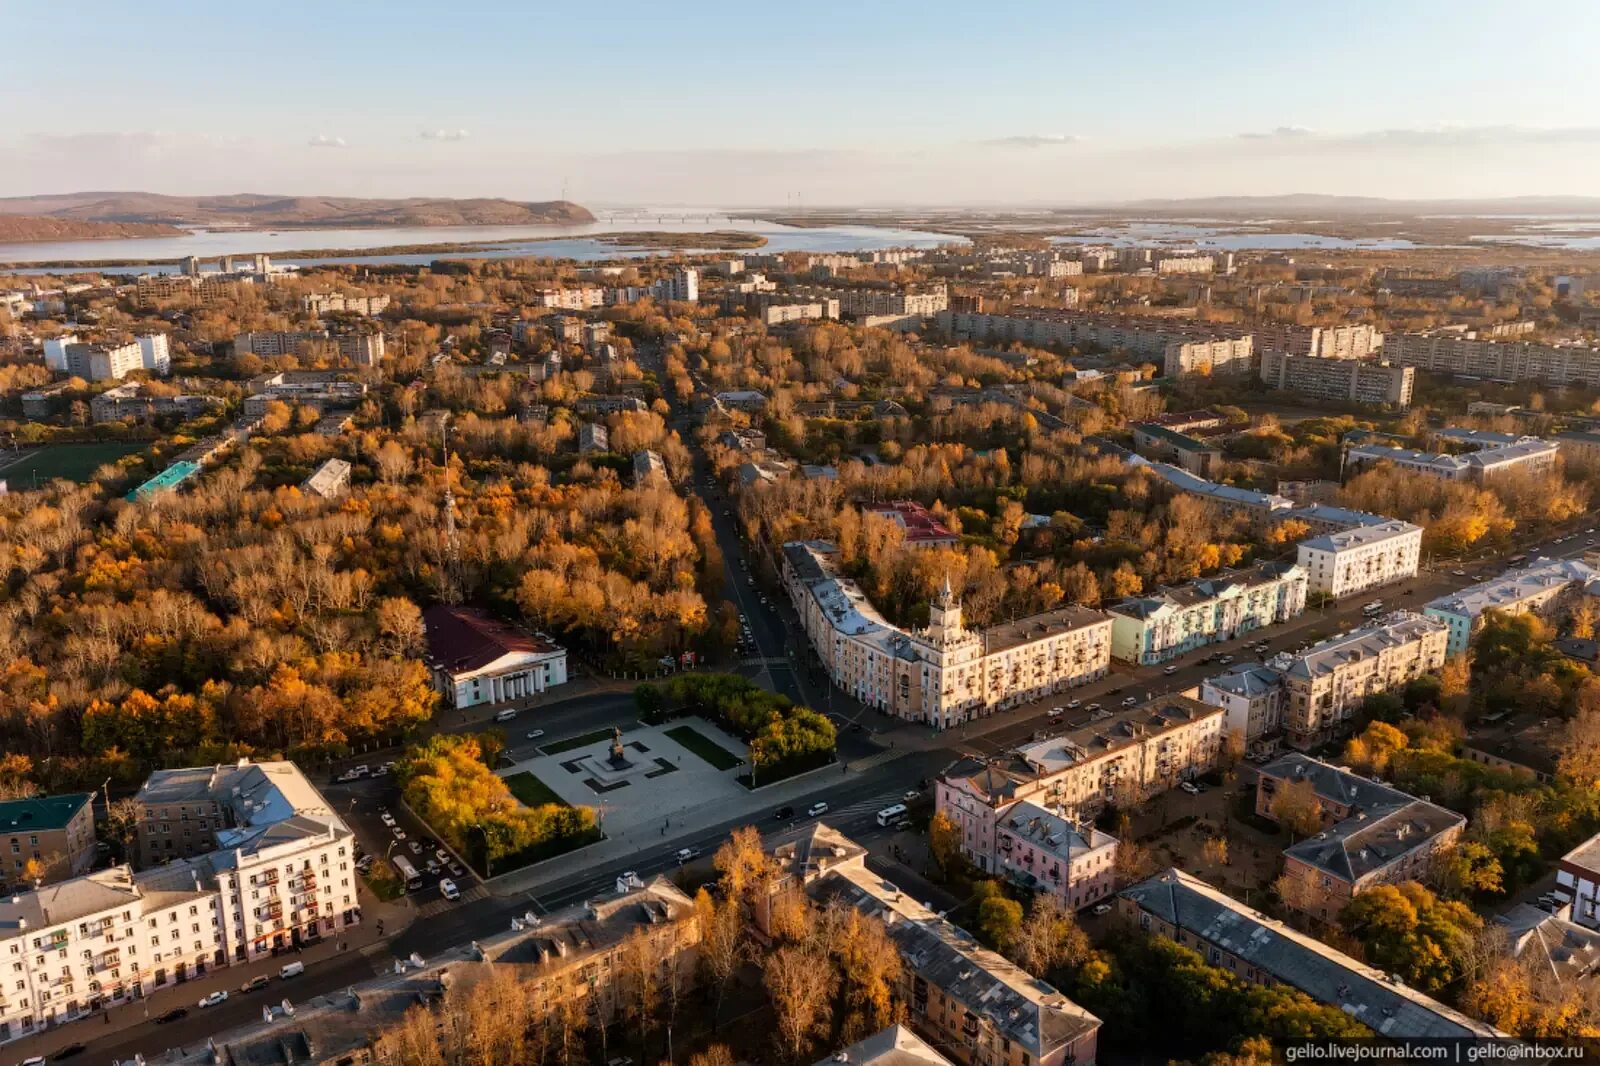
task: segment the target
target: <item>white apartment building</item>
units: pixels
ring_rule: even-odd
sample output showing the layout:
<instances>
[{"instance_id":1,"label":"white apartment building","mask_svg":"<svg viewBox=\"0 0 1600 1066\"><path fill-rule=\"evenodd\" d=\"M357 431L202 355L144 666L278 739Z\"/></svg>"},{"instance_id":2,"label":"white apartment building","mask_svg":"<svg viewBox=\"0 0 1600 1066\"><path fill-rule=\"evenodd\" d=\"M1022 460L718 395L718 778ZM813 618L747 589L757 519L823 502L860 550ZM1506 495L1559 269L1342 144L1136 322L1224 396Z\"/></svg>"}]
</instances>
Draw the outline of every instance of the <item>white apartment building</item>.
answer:
<instances>
[{"instance_id":1,"label":"white apartment building","mask_svg":"<svg viewBox=\"0 0 1600 1066\"><path fill-rule=\"evenodd\" d=\"M1600 572L1579 560L1551 559L1520 569L1509 570L1495 578L1430 601L1423 609L1424 614L1444 622L1449 627L1448 656L1463 654L1483 624L1485 614L1491 610L1511 615L1530 613L1548 617L1571 605L1584 595L1594 594L1600 581Z\"/></svg>"},{"instance_id":2,"label":"white apartment building","mask_svg":"<svg viewBox=\"0 0 1600 1066\"><path fill-rule=\"evenodd\" d=\"M134 337L125 337L97 342L84 342L71 333L44 341L44 356L47 369L92 381L119 380L131 372L142 369L164 376L170 372L170 351L168 334L155 333Z\"/></svg>"},{"instance_id":3,"label":"white apartment building","mask_svg":"<svg viewBox=\"0 0 1600 1066\"><path fill-rule=\"evenodd\" d=\"M1284 689L1280 675L1269 667L1254 663L1239 663L1222 673L1202 681L1200 698L1203 702L1223 709L1225 732L1242 737L1250 755L1275 750L1282 723Z\"/></svg>"},{"instance_id":4,"label":"white apartment building","mask_svg":"<svg viewBox=\"0 0 1600 1066\"><path fill-rule=\"evenodd\" d=\"M1355 324L1332 327L1308 327L1272 324L1253 326L1256 351L1263 353L1272 352L1288 355L1341 360L1361 360L1376 354L1384 342L1384 335L1372 325Z\"/></svg>"},{"instance_id":5,"label":"white apartment building","mask_svg":"<svg viewBox=\"0 0 1600 1066\"><path fill-rule=\"evenodd\" d=\"M1338 599L1416 576L1419 564L1422 528L1397 519L1311 537L1298 545L1298 564L1308 575L1310 592Z\"/></svg>"},{"instance_id":6,"label":"white apartment building","mask_svg":"<svg viewBox=\"0 0 1600 1066\"><path fill-rule=\"evenodd\" d=\"M1158 665L1205 645L1230 639L1266 625L1283 622L1298 616L1304 609L1308 585L1306 573L1298 565L1267 562L1243 571L1202 579L1148 596L1132 597L1105 608L1112 618L1112 656L1137 665Z\"/></svg>"},{"instance_id":7,"label":"white apartment building","mask_svg":"<svg viewBox=\"0 0 1600 1066\"><path fill-rule=\"evenodd\" d=\"M1441 332L1431 333L1403 333L1387 335L1385 342L1385 355L1392 362L1440 373L1474 377L1504 382L1538 382L1554 385L1579 385L1600 389L1600 348L1579 345L1545 344L1533 342L1484 340L1471 333Z\"/></svg>"},{"instance_id":8,"label":"white apartment building","mask_svg":"<svg viewBox=\"0 0 1600 1066\"><path fill-rule=\"evenodd\" d=\"M545 308L555 308L567 310L584 310L602 306L605 302L605 290L598 287L586 286L569 289L543 289L534 294L533 301L534 306Z\"/></svg>"},{"instance_id":9,"label":"white apartment building","mask_svg":"<svg viewBox=\"0 0 1600 1066\"><path fill-rule=\"evenodd\" d=\"M1413 394L1415 368L1348 358L1333 358L1262 351L1259 378L1272 389L1295 392L1316 399L1353 402L1398 408L1408 408Z\"/></svg>"},{"instance_id":10,"label":"white apartment building","mask_svg":"<svg viewBox=\"0 0 1600 1066\"><path fill-rule=\"evenodd\" d=\"M985 873L997 872L1005 811L1024 799L1078 823L1091 819L1111 803L1127 809L1213 769L1224 737L1224 711L1188 696L1173 693L1127 710L1092 713L1059 735L1029 744L993 758L966 757L953 764L936 782L936 807L959 826L964 854Z\"/></svg>"},{"instance_id":11,"label":"white apartment building","mask_svg":"<svg viewBox=\"0 0 1600 1066\"><path fill-rule=\"evenodd\" d=\"M812 646L835 685L867 704L904 719L928 724L939 730L1099 678L1110 668L1111 618L1073 605L977 632L964 627L960 605L947 584L931 606L928 628L909 632L886 621L854 583L833 569L834 545L819 541L785 543L783 577Z\"/></svg>"},{"instance_id":12,"label":"white apartment building","mask_svg":"<svg viewBox=\"0 0 1600 1066\"><path fill-rule=\"evenodd\" d=\"M1280 655L1267 664L1284 679L1283 719L1289 745L1304 750L1321 744L1344 732L1363 701L1372 694L1397 690L1414 678L1439 670L1446 658L1448 627L1441 621L1410 612L1396 612L1376 623L1319 643L1299 656Z\"/></svg>"},{"instance_id":13,"label":"white apartment building","mask_svg":"<svg viewBox=\"0 0 1600 1066\"><path fill-rule=\"evenodd\" d=\"M1596 834L1559 859L1557 873L1557 885L1573 897L1570 911L1571 921L1588 929L1600 929L1600 834Z\"/></svg>"},{"instance_id":14,"label":"white apartment building","mask_svg":"<svg viewBox=\"0 0 1600 1066\"><path fill-rule=\"evenodd\" d=\"M364 296L336 293L314 293L304 297L302 301L303 309L318 317L329 312L336 312L358 314L370 317L379 314L389 306L392 298L388 295Z\"/></svg>"},{"instance_id":15,"label":"white apartment building","mask_svg":"<svg viewBox=\"0 0 1600 1066\"><path fill-rule=\"evenodd\" d=\"M651 287L653 295L659 300L698 303L698 293L699 271L693 268L682 268L673 271L659 280Z\"/></svg>"},{"instance_id":16,"label":"white apartment building","mask_svg":"<svg viewBox=\"0 0 1600 1066\"><path fill-rule=\"evenodd\" d=\"M135 798L141 809L137 843L145 871L118 866L0 900L0 957L11 964L0 981L0 1041L21 1037L145 995L237 961L248 961L324 937L360 920L353 835L294 764L241 762L233 765L157 772Z\"/></svg>"},{"instance_id":17,"label":"white apartment building","mask_svg":"<svg viewBox=\"0 0 1600 1066\"><path fill-rule=\"evenodd\" d=\"M1385 462L1410 471L1443 480L1470 481L1481 484L1513 472L1536 474L1543 473L1553 468L1559 455L1558 443L1525 436L1510 443L1500 444L1461 454L1427 452L1375 444L1359 444L1346 449L1343 458L1343 470L1346 478L1366 467Z\"/></svg>"}]
</instances>

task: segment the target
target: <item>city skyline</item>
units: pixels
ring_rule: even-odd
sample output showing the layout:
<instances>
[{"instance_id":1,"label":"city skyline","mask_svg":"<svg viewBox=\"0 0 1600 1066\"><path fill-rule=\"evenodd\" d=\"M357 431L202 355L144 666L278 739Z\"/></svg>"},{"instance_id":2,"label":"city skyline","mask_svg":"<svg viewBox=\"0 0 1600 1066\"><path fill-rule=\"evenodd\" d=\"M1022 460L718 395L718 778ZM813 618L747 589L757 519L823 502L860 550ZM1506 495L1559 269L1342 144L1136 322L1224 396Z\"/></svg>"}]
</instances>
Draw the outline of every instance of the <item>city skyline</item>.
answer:
<instances>
[{"instance_id":1,"label":"city skyline","mask_svg":"<svg viewBox=\"0 0 1600 1066\"><path fill-rule=\"evenodd\" d=\"M750 204L1077 204L1168 197L1313 193L1430 199L1582 194L1600 158L1600 128L1585 111L1600 78L1582 54L1600 15L1580 8L1541 20L1519 11L1516 34L1503 32L1498 5L1418 3L1396 10L1361 3L1336 15L1243 2L1203 14L1171 3L1132 12L1017 2L977 19L956 4L813 5L804 20L717 3L683 13L624 3L605 21L575 10L532 11L498 4L457 4L443 23L431 5L402 3L374 10L283 5L269 24L256 10L207 9L188 12L180 31L117 7L65 22L37 9L7 13L13 39L30 41L0 77L0 98L18 118L0 138L0 196L118 188L202 195L246 191L365 196L494 196L601 203Z\"/></svg>"}]
</instances>

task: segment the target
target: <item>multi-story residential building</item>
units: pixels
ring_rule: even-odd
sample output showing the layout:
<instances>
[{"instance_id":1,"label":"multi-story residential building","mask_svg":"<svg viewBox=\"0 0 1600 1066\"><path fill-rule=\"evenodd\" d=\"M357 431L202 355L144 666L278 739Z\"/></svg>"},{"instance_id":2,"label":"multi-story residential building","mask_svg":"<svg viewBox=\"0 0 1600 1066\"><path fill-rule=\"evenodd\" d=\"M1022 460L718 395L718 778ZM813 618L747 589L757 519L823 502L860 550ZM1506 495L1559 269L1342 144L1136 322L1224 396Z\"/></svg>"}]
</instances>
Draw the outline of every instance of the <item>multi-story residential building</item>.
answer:
<instances>
[{"instance_id":1,"label":"multi-story residential building","mask_svg":"<svg viewBox=\"0 0 1600 1066\"><path fill-rule=\"evenodd\" d=\"M1014 340L1035 345L1065 347L1088 345L1160 361L1167 376L1182 376L1186 374L1247 372L1251 366L1253 349L1251 333L1231 327L1209 324L1202 325L1157 318L1089 314L1051 308L1019 307L1005 314L940 312L939 327L950 335L985 340Z\"/></svg>"},{"instance_id":2,"label":"multi-story residential building","mask_svg":"<svg viewBox=\"0 0 1600 1066\"><path fill-rule=\"evenodd\" d=\"M1371 694L1397 690L1414 678L1439 670L1445 661L1449 627L1438 620L1402 610L1369 625L1319 643L1299 655L1280 654L1267 664L1284 679L1283 718L1288 744L1302 750L1315 747L1346 731L1361 703Z\"/></svg>"},{"instance_id":3,"label":"multi-story residential building","mask_svg":"<svg viewBox=\"0 0 1600 1066\"><path fill-rule=\"evenodd\" d=\"M178 274L163 275L142 275L135 280L136 301L141 308L152 308L167 300L179 299L205 306L210 306L235 299L245 286L252 284L254 279L225 274L208 274L197 277Z\"/></svg>"},{"instance_id":4,"label":"multi-story residential building","mask_svg":"<svg viewBox=\"0 0 1600 1066\"><path fill-rule=\"evenodd\" d=\"M1221 674L1205 679L1201 687L1201 701L1224 710L1224 729L1229 734L1241 737L1249 754L1258 754L1276 749L1282 724L1285 692L1280 675L1269 667L1255 663L1240 663L1232 666Z\"/></svg>"},{"instance_id":5,"label":"multi-story residential building","mask_svg":"<svg viewBox=\"0 0 1600 1066\"><path fill-rule=\"evenodd\" d=\"M963 852L984 872L996 872L1003 813L1019 801L1028 800L1060 816L1080 821L1092 818L1111 803L1128 809L1213 768L1223 739L1223 711L1185 695L1168 695L1119 712L1099 712L1055 737L1028 744L996 759L960 759L937 780L935 806L961 828Z\"/></svg>"},{"instance_id":6,"label":"multi-story residential building","mask_svg":"<svg viewBox=\"0 0 1600 1066\"><path fill-rule=\"evenodd\" d=\"M904 532L904 545L909 548L928 549L958 546L961 539L935 517L926 507L914 501L898 500L889 502L863 505L863 514L870 514L895 522Z\"/></svg>"},{"instance_id":7,"label":"multi-story residential building","mask_svg":"<svg viewBox=\"0 0 1600 1066\"><path fill-rule=\"evenodd\" d=\"M602 320L581 322L581 342L584 348L591 352L598 352L602 346L609 344L612 337L610 321Z\"/></svg>"},{"instance_id":8,"label":"multi-story residential building","mask_svg":"<svg viewBox=\"0 0 1600 1066\"><path fill-rule=\"evenodd\" d=\"M1340 1009L1380 1037L1392 1040L1480 1039L1507 1035L1407 986L1392 975L1361 962L1277 920L1253 910L1205 882L1174 868L1122 891L1118 906L1143 930L1195 949L1205 961L1255 985L1292 987L1320 1003Z\"/></svg>"},{"instance_id":9,"label":"multi-story residential building","mask_svg":"<svg viewBox=\"0 0 1600 1066\"><path fill-rule=\"evenodd\" d=\"M336 293L312 293L302 298L302 306L304 310L318 317L327 313L334 312L363 315L369 317L378 315L389 306L392 298L388 295L364 296Z\"/></svg>"},{"instance_id":10,"label":"multi-story residential building","mask_svg":"<svg viewBox=\"0 0 1600 1066\"><path fill-rule=\"evenodd\" d=\"M1170 464L1150 461L1134 455L1128 459L1130 464L1144 468L1177 490L1201 497L1216 504L1225 511L1246 513L1259 521L1275 521L1287 516L1294 507L1293 501L1284 496L1215 483Z\"/></svg>"},{"instance_id":11,"label":"multi-story residential building","mask_svg":"<svg viewBox=\"0 0 1600 1066\"><path fill-rule=\"evenodd\" d=\"M1385 338L1373 325L1358 324L1330 327L1307 327L1279 324L1259 324L1252 327L1257 352L1338 360L1363 360L1378 353Z\"/></svg>"},{"instance_id":12,"label":"multi-story residential building","mask_svg":"<svg viewBox=\"0 0 1600 1066\"><path fill-rule=\"evenodd\" d=\"M856 318L905 315L931 317L949 308L948 288L941 283L922 288L874 288L860 287L826 288L800 286L792 289L792 294L804 301L836 301L840 314Z\"/></svg>"},{"instance_id":13,"label":"multi-story residential building","mask_svg":"<svg viewBox=\"0 0 1600 1066\"><path fill-rule=\"evenodd\" d=\"M1297 549L1299 566L1308 574L1310 592L1337 599L1415 577L1420 557L1422 528L1407 522L1391 520L1319 535L1300 542Z\"/></svg>"},{"instance_id":14,"label":"multi-story residential building","mask_svg":"<svg viewBox=\"0 0 1600 1066\"><path fill-rule=\"evenodd\" d=\"M1414 388L1415 368L1351 358L1329 358L1262 350L1260 365L1260 379L1271 388L1299 393L1310 398L1333 401L1346 401L1402 409L1409 406Z\"/></svg>"},{"instance_id":15,"label":"multi-story residential building","mask_svg":"<svg viewBox=\"0 0 1600 1066\"><path fill-rule=\"evenodd\" d=\"M1111 619L1100 613L1073 605L976 632L964 627L960 604L947 584L931 605L928 628L908 632L887 622L868 601L857 585L833 569L834 546L825 542L791 542L784 545L783 577L813 647L833 683L863 702L898 717L942 729L1102 677L1109 668Z\"/></svg>"},{"instance_id":16,"label":"multi-story residential building","mask_svg":"<svg viewBox=\"0 0 1600 1066\"><path fill-rule=\"evenodd\" d=\"M1065 907L1075 910L1096 904L1113 893L1117 839L1086 823L1078 824L1030 801L1020 801L1004 809L996 819L996 849L987 868L1029 891L1047 891L1057 896Z\"/></svg>"},{"instance_id":17,"label":"multi-story residential building","mask_svg":"<svg viewBox=\"0 0 1600 1066\"><path fill-rule=\"evenodd\" d=\"M1551 559L1541 561L1524 569L1512 569L1495 578L1430 601L1423 609L1423 614L1442 620L1449 628L1448 655L1453 656L1466 652L1472 638L1482 627L1486 612L1495 611L1511 615L1530 613L1551 617L1570 607L1583 597L1600 591L1600 573L1586 563L1568 559Z\"/></svg>"},{"instance_id":18,"label":"multi-story residential building","mask_svg":"<svg viewBox=\"0 0 1600 1066\"><path fill-rule=\"evenodd\" d=\"M841 1049L837 1052L818 1061L812 1066L834 1066L841 1063L847 1063L853 1066L952 1066L952 1062L904 1025L895 1024Z\"/></svg>"},{"instance_id":19,"label":"multi-story residential building","mask_svg":"<svg viewBox=\"0 0 1600 1066\"><path fill-rule=\"evenodd\" d=\"M1217 445L1158 424L1150 423L1134 423L1129 427L1132 433L1135 451L1145 458L1174 465L1197 477L1207 477L1222 464L1222 451Z\"/></svg>"},{"instance_id":20,"label":"multi-story residential building","mask_svg":"<svg viewBox=\"0 0 1600 1066\"><path fill-rule=\"evenodd\" d=\"M1571 921L1588 929L1600 929L1600 833L1575 847L1559 860L1557 868L1557 887L1571 896L1570 913Z\"/></svg>"},{"instance_id":21,"label":"multi-story residential building","mask_svg":"<svg viewBox=\"0 0 1600 1066\"><path fill-rule=\"evenodd\" d=\"M163 417L194 418L221 409L227 402L219 396L186 394L172 396L150 395L140 382L128 382L91 397L90 403L91 421L95 423L118 421L131 418L141 423Z\"/></svg>"},{"instance_id":22,"label":"multi-story residential building","mask_svg":"<svg viewBox=\"0 0 1600 1066\"><path fill-rule=\"evenodd\" d=\"M171 366L168 334L154 333L135 337L123 336L96 341L82 341L72 333L47 339L43 346L46 366L51 370L92 381L119 380L134 371L142 369L161 376L168 374Z\"/></svg>"},{"instance_id":23,"label":"multi-story residential building","mask_svg":"<svg viewBox=\"0 0 1600 1066\"><path fill-rule=\"evenodd\" d=\"M1385 462L1416 473L1445 480L1471 481L1481 484L1513 472L1540 474L1554 467L1560 449L1555 442L1528 437L1512 442L1462 454L1425 452L1376 444L1359 444L1344 449L1343 473L1346 478L1367 467Z\"/></svg>"},{"instance_id":24,"label":"multi-story residential building","mask_svg":"<svg viewBox=\"0 0 1600 1066\"><path fill-rule=\"evenodd\" d=\"M1484 340L1471 333L1441 332L1430 333L1399 333L1386 336L1384 352L1391 362L1434 372L1480 378L1503 382L1533 382L1554 385L1577 385L1600 389L1600 348L1579 345L1547 344L1533 342Z\"/></svg>"},{"instance_id":25,"label":"multi-story residential building","mask_svg":"<svg viewBox=\"0 0 1600 1066\"><path fill-rule=\"evenodd\" d=\"M766 409L768 402L767 396L759 390L747 389L719 391L715 395L716 402L726 409L732 411L739 411L749 414L759 414Z\"/></svg>"},{"instance_id":26,"label":"multi-story residential building","mask_svg":"<svg viewBox=\"0 0 1600 1066\"><path fill-rule=\"evenodd\" d=\"M1263 768L1258 777L1256 813L1274 821L1274 797L1291 783L1309 782L1324 812L1325 829L1284 850L1284 872L1288 886L1281 894L1286 905L1324 922L1333 921L1354 897L1377 886L1427 879L1440 855L1454 847L1465 827L1466 819L1457 813L1301 754L1288 754Z\"/></svg>"},{"instance_id":27,"label":"multi-story residential building","mask_svg":"<svg viewBox=\"0 0 1600 1066\"><path fill-rule=\"evenodd\" d=\"M578 398L573 405L576 410L585 415L606 415L624 412L644 412L648 406L637 396L621 394L591 394Z\"/></svg>"},{"instance_id":28,"label":"multi-story residential building","mask_svg":"<svg viewBox=\"0 0 1600 1066\"><path fill-rule=\"evenodd\" d=\"M607 427L599 423L582 423L579 430L578 449L581 454L597 452L606 452L609 448L609 436Z\"/></svg>"},{"instance_id":29,"label":"multi-story residential building","mask_svg":"<svg viewBox=\"0 0 1600 1066\"><path fill-rule=\"evenodd\" d=\"M422 613L428 647L428 661L436 687L452 707L461 708L524 699L567 681L567 652L543 634L531 634L476 609L436 603Z\"/></svg>"},{"instance_id":30,"label":"multi-story residential building","mask_svg":"<svg viewBox=\"0 0 1600 1066\"><path fill-rule=\"evenodd\" d=\"M87 873L93 864L97 847L91 793L75 793L21 798L0 802L0 885L48 884Z\"/></svg>"},{"instance_id":31,"label":"multi-story residential building","mask_svg":"<svg viewBox=\"0 0 1600 1066\"><path fill-rule=\"evenodd\" d=\"M614 1024L628 1015L629 989L623 978L641 953L660 965L661 988L671 981L675 995L692 992L701 932L692 901L667 879L658 877L645 885L634 878L612 890L540 916L536 923L520 918L463 946L417 958L378 978L310 998L295 995L292 1012L275 1010L237 1026L213 1031L207 1039L161 1055L162 1066L201 1066L288 1063L304 1066L367 1066L385 1061L378 1056L383 1036L396 1033L416 1010L437 1005L445 991L470 997L475 989L506 976L522 982L531 1001L554 1014L564 1010L591 1023Z\"/></svg>"},{"instance_id":32,"label":"multi-story residential building","mask_svg":"<svg viewBox=\"0 0 1600 1066\"><path fill-rule=\"evenodd\" d=\"M660 454L652 450L646 449L633 453L632 462L635 485L643 485L654 479L666 480L668 476L667 468Z\"/></svg>"},{"instance_id":33,"label":"multi-story residential building","mask_svg":"<svg viewBox=\"0 0 1600 1066\"><path fill-rule=\"evenodd\" d=\"M839 902L881 922L905 964L895 997L906 1005L908 1025L952 1060L964 1066L1064 1066L1095 1062L1100 1021L1041 978L1030 975L865 866L865 849L830 828L819 825L773 851L780 873L769 898L799 890L823 905ZM755 907L756 929L766 935L771 908Z\"/></svg>"},{"instance_id":34,"label":"multi-story residential building","mask_svg":"<svg viewBox=\"0 0 1600 1066\"><path fill-rule=\"evenodd\" d=\"M328 458L300 485L303 493L327 499L341 497L348 493L351 481L352 469L350 462L337 458Z\"/></svg>"},{"instance_id":35,"label":"multi-story residential building","mask_svg":"<svg viewBox=\"0 0 1600 1066\"><path fill-rule=\"evenodd\" d=\"M349 329L331 333L327 330L313 330L248 332L237 335L233 342L235 356L253 354L260 357L273 357L297 353L308 346L329 345L352 364L360 366L374 366L381 362L385 353L384 337L381 332L358 329Z\"/></svg>"},{"instance_id":36,"label":"multi-story residential building","mask_svg":"<svg viewBox=\"0 0 1600 1066\"><path fill-rule=\"evenodd\" d=\"M1242 571L1226 573L1146 596L1132 597L1105 608L1112 617L1112 656L1143 666L1162 663L1208 644L1229 640L1255 629L1294 618L1304 610L1308 583L1306 573L1297 565L1266 562Z\"/></svg>"},{"instance_id":37,"label":"multi-story residential building","mask_svg":"<svg viewBox=\"0 0 1600 1066\"><path fill-rule=\"evenodd\" d=\"M1569 431L1557 435L1554 439L1562 457L1569 464L1574 462L1590 466L1600 463L1600 433L1589 431Z\"/></svg>"},{"instance_id":38,"label":"multi-story residential building","mask_svg":"<svg viewBox=\"0 0 1600 1066\"><path fill-rule=\"evenodd\" d=\"M598 287L586 286L569 289L542 289L534 294L532 302L536 307L570 310L583 310L603 306L605 302L605 290Z\"/></svg>"},{"instance_id":39,"label":"multi-story residential building","mask_svg":"<svg viewBox=\"0 0 1600 1066\"><path fill-rule=\"evenodd\" d=\"M687 302L694 303L698 302L698 290L699 273L697 269L690 267L674 269L656 282L651 288L651 294L661 301Z\"/></svg>"}]
</instances>

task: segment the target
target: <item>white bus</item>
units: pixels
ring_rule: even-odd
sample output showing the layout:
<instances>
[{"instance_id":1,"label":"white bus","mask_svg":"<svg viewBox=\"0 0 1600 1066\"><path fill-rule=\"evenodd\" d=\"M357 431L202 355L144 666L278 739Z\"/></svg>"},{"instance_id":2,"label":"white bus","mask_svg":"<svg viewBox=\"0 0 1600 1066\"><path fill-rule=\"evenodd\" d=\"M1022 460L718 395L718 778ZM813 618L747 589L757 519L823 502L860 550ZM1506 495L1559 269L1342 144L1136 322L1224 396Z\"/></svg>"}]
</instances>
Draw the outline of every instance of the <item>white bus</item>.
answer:
<instances>
[{"instance_id":1,"label":"white bus","mask_svg":"<svg viewBox=\"0 0 1600 1066\"><path fill-rule=\"evenodd\" d=\"M897 821L907 813L907 808L905 804L899 803L890 806L879 811L876 816L877 823L881 826L888 826Z\"/></svg>"},{"instance_id":2,"label":"white bus","mask_svg":"<svg viewBox=\"0 0 1600 1066\"><path fill-rule=\"evenodd\" d=\"M404 855L396 855L390 860L408 892L418 891L423 887L422 875Z\"/></svg>"}]
</instances>

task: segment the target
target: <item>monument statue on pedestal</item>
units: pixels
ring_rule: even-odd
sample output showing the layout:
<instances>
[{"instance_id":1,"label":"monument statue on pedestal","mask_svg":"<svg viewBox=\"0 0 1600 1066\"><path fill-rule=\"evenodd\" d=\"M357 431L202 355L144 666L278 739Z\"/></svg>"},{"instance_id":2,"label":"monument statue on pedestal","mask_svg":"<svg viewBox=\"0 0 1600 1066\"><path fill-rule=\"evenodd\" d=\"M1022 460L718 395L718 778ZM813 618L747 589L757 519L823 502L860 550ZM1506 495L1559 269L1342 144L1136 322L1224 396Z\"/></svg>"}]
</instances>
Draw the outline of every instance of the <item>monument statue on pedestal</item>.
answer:
<instances>
[{"instance_id":1,"label":"monument statue on pedestal","mask_svg":"<svg viewBox=\"0 0 1600 1066\"><path fill-rule=\"evenodd\" d=\"M631 765L626 756L622 740L622 732L620 727L614 727L612 744L610 748L609 761L612 768L619 770L625 769Z\"/></svg>"}]
</instances>

